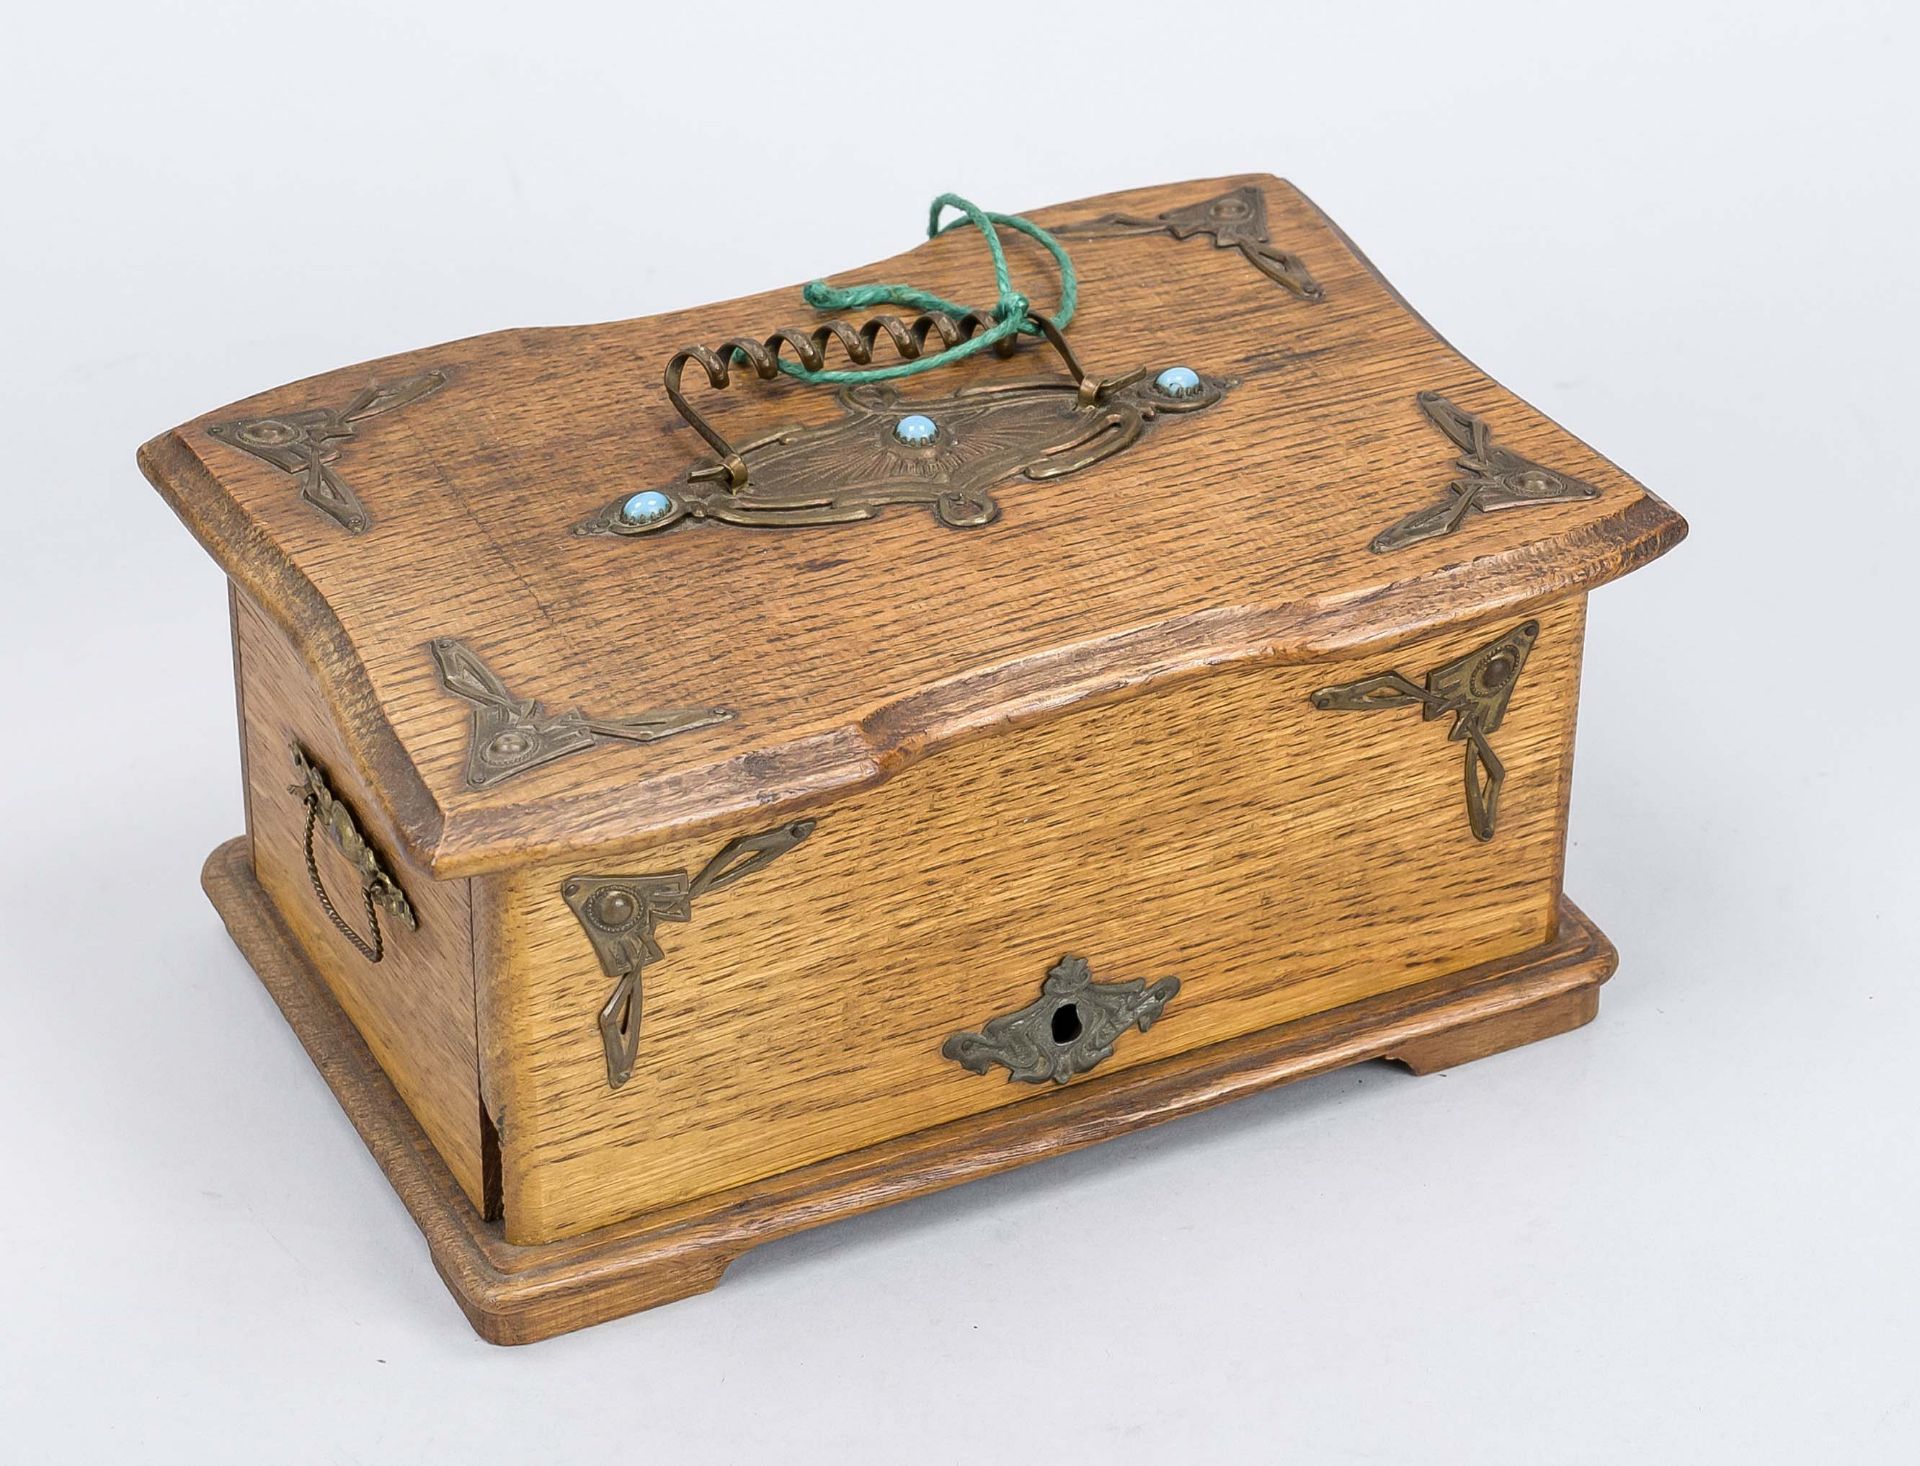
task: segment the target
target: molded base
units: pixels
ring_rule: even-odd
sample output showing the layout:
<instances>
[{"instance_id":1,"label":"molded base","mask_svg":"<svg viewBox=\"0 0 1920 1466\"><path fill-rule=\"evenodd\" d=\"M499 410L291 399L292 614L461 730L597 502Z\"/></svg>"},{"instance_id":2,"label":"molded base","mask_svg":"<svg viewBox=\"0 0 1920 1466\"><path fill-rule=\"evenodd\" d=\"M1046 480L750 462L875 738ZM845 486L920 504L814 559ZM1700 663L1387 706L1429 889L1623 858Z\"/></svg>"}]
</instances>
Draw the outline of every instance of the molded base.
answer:
<instances>
[{"instance_id":1,"label":"molded base","mask_svg":"<svg viewBox=\"0 0 1920 1466\"><path fill-rule=\"evenodd\" d=\"M535 1246L513 1246L471 1205L347 1018L285 931L252 874L250 843L242 836L219 847L208 859L202 882L240 949L258 973L425 1236L435 1265L479 1335L501 1345L531 1342L709 1290L734 1258L757 1243L1079 1147L1289 1081L1372 1059L1391 1057L1421 1075L1581 1026L1597 1013L1598 990L1618 962L1612 944L1569 902L1563 901L1558 936L1528 952L1135 1069L1078 1081L1059 1091L572 1238Z\"/></svg>"}]
</instances>

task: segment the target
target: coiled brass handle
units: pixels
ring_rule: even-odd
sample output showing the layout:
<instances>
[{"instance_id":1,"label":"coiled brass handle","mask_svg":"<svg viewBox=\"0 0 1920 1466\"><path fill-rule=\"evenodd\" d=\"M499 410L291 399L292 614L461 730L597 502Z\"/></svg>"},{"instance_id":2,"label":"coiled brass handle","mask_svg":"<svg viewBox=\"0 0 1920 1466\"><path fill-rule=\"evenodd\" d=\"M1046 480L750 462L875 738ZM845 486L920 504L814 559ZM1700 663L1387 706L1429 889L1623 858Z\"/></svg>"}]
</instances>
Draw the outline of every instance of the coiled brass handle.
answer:
<instances>
[{"instance_id":1,"label":"coiled brass handle","mask_svg":"<svg viewBox=\"0 0 1920 1466\"><path fill-rule=\"evenodd\" d=\"M348 807L335 796L324 774L297 742L291 745L292 762L301 779L289 791L301 795L306 811L303 850L311 887L332 924L370 964L378 964L384 957L385 943L379 919L379 907L410 929L417 929L418 921L405 894L362 834ZM365 911L371 938L362 937L340 914L319 874L314 845L315 828L323 821L337 847L359 871Z\"/></svg>"},{"instance_id":2,"label":"coiled brass handle","mask_svg":"<svg viewBox=\"0 0 1920 1466\"><path fill-rule=\"evenodd\" d=\"M807 372L823 370L828 341L837 342L851 361L862 368L873 361L873 348L883 334L900 356L910 361L923 357L929 336L939 336L943 352L961 344L996 323L993 317L976 310L957 316L941 312L925 313L909 324L892 315L876 315L857 329L842 321L827 321L809 332L785 327L762 340L740 337L725 342L715 351L698 345L681 349L669 359L663 378L667 396L682 417L717 453L733 492L745 488L751 478L747 464L726 439L688 401L682 389L683 371L688 362L698 363L716 391L729 387L734 363L744 361L763 382L781 375L780 354L785 347ZM1061 357L1075 383L1081 405L1092 405L1141 378L1143 370L1104 380L1089 377L1053 320L1034 311L1027 316ZM997 357L1011 357L1017 340L1010 335L992 346Z\"/></svg>"}]
</instances>

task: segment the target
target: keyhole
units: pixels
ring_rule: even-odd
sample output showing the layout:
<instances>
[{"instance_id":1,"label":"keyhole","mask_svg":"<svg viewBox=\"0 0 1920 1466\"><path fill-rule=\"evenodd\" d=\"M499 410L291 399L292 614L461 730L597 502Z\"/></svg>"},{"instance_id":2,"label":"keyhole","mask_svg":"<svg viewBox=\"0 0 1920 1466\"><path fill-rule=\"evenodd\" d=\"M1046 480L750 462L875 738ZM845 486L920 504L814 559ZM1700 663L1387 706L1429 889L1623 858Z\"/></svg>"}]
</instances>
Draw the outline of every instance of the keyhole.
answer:
<instances>
[{"instance_id":1,"label":"keyhole","mask_svg":"<svg viewBox=\"0 0 1920 1466\"><path fill-rule=\"evenodd\" d=\"M1050 1022L1052 1038L1056 1044L1063 1045L1071 1043L1082 1034L1082 1022L1075 1003L1067 1002L1054 1009Z\"/></svg>"}]
</instances>

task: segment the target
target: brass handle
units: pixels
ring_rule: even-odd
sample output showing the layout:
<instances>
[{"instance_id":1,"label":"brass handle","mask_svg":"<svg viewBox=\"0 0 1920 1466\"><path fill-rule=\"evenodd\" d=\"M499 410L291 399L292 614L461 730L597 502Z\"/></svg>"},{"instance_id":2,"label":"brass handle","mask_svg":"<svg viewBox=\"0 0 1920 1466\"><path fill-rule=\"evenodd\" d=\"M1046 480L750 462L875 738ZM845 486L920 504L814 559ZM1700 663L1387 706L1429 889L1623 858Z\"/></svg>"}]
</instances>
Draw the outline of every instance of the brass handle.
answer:
<instances>
[{"instance_id":1,"label":"brass handle","mask_svg":"<svg viewBox=\"0 0 1920 1466\"><path fill-rule=\"evenodd\" d=\"M1182 986L1176 976L1148 983L1143 979L1115 982L1093 981L1086 958L1067 954L1047 973L1040 998L1023 1009L991 1019L979 1031L955 1033L942 1044L942 1055L981 1075L995 1062L1008 1068L1008 1081L1065 1083L1111 1056L1117 1040L1131 1027L1146 1032Z\"/></svg>"},{"instance_id":2,"label":"brass handle","mask_svg":"<svg viewBox=\"0 0 1920 1466\"><path fill-rule=\"evenodd\" d=\"M354 930L338 912L320 877L314 853L313 836L319 812L319 801L309 792L304 801L307 812L305 824L304 849L305 861L312 889L326 914L336 928L372 964L378 964L384 956L384 943L371 887L363 887L366 916L373 936L370 943Z\"/></svg>"},{"instance_id":3,"label":"brass handle","mask_svg":"<svg viewBox=\"0 0 1920 1466\"><path fill-rule=\"evenodd\" d=\"M297 742L291 745L292 762L302 781L292 786L290 792L302 795L306 813L303 845L305 864L314 893L332 924L372 964L378 964L384 957L384 939L377 909L383 907L409 929L417 929L418 921L402 889L361 833L349 808L335 796L324 774ZM371 939L363 938L341 915L320 877L314 849L315 828L323 819L335 844L358 870Z\"/></svg>"},{"instance_id":4,"label":"brass handle","mask_svg":"<svg viewBox=\"0 0 1920 1466\"><path fill-rule=\"evenodd\" d=\"M835 340L858 367L870 364L877 339L884 334L902 358L915 361L924 354L929 335L939 336L942 350L952 349L996 324L993 317L976 310L957 316L931 311L908 324L892 314L875 316L856 330L843 321L828 321L808 332L786 327L761 340L734 338L714 350L699 346L686 347L671 356L663 376L667 397L682 417L716 452L734 493L746 487L750 476L745 460L687 399L681 387L685 364L693 361L702 367L711 386L719 391L730 386L732 364L743 360L763 382L780 375L779 356L785 346L808 372L823 370L827 342ZM1081 405L1093 405L1140 378L1142 371L1100 381L1088 376L1058 327L1047 316L1031 311L1027 315L1062 358L1075 383ZM1003 359L1012 356L1017 342L1011 335L994 344L994 353Z\"/></svg>"}]
</instances>

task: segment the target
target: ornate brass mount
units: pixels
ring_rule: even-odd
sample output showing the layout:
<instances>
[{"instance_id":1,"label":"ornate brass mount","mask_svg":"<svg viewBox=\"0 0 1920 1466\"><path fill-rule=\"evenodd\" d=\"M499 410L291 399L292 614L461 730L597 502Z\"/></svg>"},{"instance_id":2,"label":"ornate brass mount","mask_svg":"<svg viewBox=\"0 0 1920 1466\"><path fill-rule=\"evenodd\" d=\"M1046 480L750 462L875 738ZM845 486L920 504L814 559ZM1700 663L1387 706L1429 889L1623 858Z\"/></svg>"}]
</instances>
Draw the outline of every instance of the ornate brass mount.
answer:
<instances>
[{"instance_id":1,"label":"ornate brass mount","mask_svg":"<svg viewBox=\"0 0 1920 1466\"><path fill-rule=\"evenodd\" d=\"M664 957L654 933L659 921L688 921L694 899L725 887L768 864L807 839L816 827L813 819L802 819L756 835L738 838L725 844L691 880L685 871L633 876L580 876L567 880L561 894L582 924L605 973L617 980L598 1017L610 1087L617 1089L633 1075L642 1016L642 974L646 964Z\"/></svg>"},{"instance_id":2,"label":"ornate brass mount","mask_svg":"<svg viewBox=\"0 0 1920 1466\"><path fill-rule=\"evenodd\" d=\"M268 417L210 425L209 434L301 479L301 497L353 534L364 532L371 522L364 505L331 466L337 460L340 442L355 436L358 423L419 400L445 385L447 373L433 370L382 386L370 385L341 409L316 408Z\"/></svg>"},{"instance_id":3,"label":"ornate brass mount","mask_svg":"<svg viewBox=\"0 0 1920 1466\"><path fill-rule=\"evenodd\" d=\"M289 791L302 796L306 809L304 857L312 888L330 921L370 963L380 963L384 954L384 942L377 911L383 909L409 929L417 929L418 920L400 885L362 834L350 810L333 792L324 774L298 742L290 744L292 764L300 780ZM314 850L315 827L323 822L333 842L358 871L370 937L364 938L339 914L320 877Z\"/></svg>"},{"instance_id":4,"label":"ornate brass mount","mask_svg":"<svg viewBox=\"0 0 1920 1466\"><path fill-rule=\"evenodd\" d=\"M1600 490L1584 482L1545 468L1505 448L1492 446L1489 427L1480 417L1459 408L1438 393L1421 392L1416 399L1422 412L1463 451L1456 464L1463 473L1449 484L1442 502L1416 512L1376 536L1369 545L1375 553L1384 553L1454 532L1470 515L1535 504L1567 502L1597 498Z\"/></svg>"},{"instance_id":5,"label":"ornate brass mount","mask_svg":"<svg viewBox=\"0 0 1920 1466\"><path fill-rule=\"evenodd\" d=\"M442 688L470 703L474 709L465 780L469 788L486 788L527 770L610 739L644 743L729 720L736 714L728 708L667 708L622 719L593 719L577 711L549 715L538 701L514 699L501 680L470 647L454 639L442 637L428 644Z\"/></svg>"},{"instance_id":6,"label":"ornate brass mount","mask_svg":"<svg viewBox=\"0 0 1920 1466\"><path fill-rule=\"evenodd\" d=\"M1324 710L1368 710L1420 706L1425 721L1452 714L1455 720L1448 739L1465 742L1464 777L1468 823L1477 840L1493 839L1500 792L1504 783L1505 769L1487 740L1500 727L1514 688L1539 632L1538 622L1529 621L1475 650L1428 672L1424 689L1396 671L1318 690L1311 697L1315 707Z\"/></svg>"},{"instance_id":7,"label":"ornate brass mount","mask_svg":"<svg viewBox=\"0 0 1920 1466\"><path fill-rule=\"evenodd\" d=\"M1260 272L1303 299L1318 303L1325 295L1299 256L1272 246L1268 225L1264 193L1256 186L1244 186L1225 194L1149 217L1118 213L1054 227L1055 235L1071 237L1121 237L1164 233L1179 241L1203 235L1212 238L1216 248L1235 248Z\"/></svg>"},{"instance_id":8,"label":"ornate brass mount","mask_svg":"<svg viewBox=\"0 0 1920 1466\"><path fill-rule=\"evenodd\" d=\"M1107 380L1088 377L1057 326L1036 312L1030 317L1067 366L1071 381L981 387L907 405L893 389L866 383L840 391L844 421L817 429L788 429L735 449L687 401L679 386L685 364L698 363L716 390L728 386L733 365L744 361L762 381L776 378L783 346L811 371L822 368L826 343L836 340L856 363L865 365L882 333L909 360L921 356L932 333L948 347L969 339L992 319L975 311L958 318L931 312L909 326L893 316L877 316L858 331L836 320L807 333L788 328L760 341L739 337L714 352L698 346L676 353L666 369L666 393L684 418L715 450L719 461L697 465L679 482L617 499L574 528L578 535L644 535L694 517L753 527L815 526L871 519L887 504L930 505L940 522L956 529L985 525L1000 513L989 486L1017 472L1037 481L1074 473L1128 448L1158 415L1211 408L1234 383L1176 367L1161 375L1178 389L1147 381L1147 367ZM1004 357L1015 348L1010 337L993 348Z\"/></svg>"},{"instance_id":9,"label":"ornate brass mount","mask_svg":"<svg viewBox=\"0 0 1920 1466\"><path fill-rule=\"evenodd\" d=\"M754 527L785 527L847 523L873 518L887 504L929 505L942 525L969 529L992 522L1001 512L990 486L1017 473L1035 482L1065 477L1131 447L1160 414L1196 412L1215 405L1235 382L1196 374L1196 390L1178 398L1138 378L1092 404L1079 399L1069 383L1032 383L971 388L937 399L907 402L892 388L872 383L843 389L838 395L845 417L828 427L783 432L741 448L753 478L738 491L727 485L722 467L712 463L691 471L686 483L659 490L660 514L636 523L623 516L624 499L608 505L574 530L581 535L652 533L688 517ZM915 417L935 424L935 436L923 446L900 441L898 425Z\"/></svg>"},{"instance_id":10,"label":"ornate brass mount","mask_svg":"<svg viewBox=\"0 0 1920 1466\"><path fill-rule=\"evenodd\" d=\"M1008 1081L1065 1083L1111 1056L1116 1042L1131 1027L1145 1033L1180 989L1180 979L1168 976L1149 985L1144 979L1118 982L1093 981L1086 958L1067 954L1048 972L1039 998L1025 1008L989 1020L980 1031L955 1033L942 1044L941 1055L980 1075L997 1063L1008 1068Z\"/></svg>"}]
</instances>

